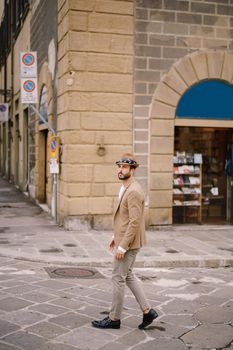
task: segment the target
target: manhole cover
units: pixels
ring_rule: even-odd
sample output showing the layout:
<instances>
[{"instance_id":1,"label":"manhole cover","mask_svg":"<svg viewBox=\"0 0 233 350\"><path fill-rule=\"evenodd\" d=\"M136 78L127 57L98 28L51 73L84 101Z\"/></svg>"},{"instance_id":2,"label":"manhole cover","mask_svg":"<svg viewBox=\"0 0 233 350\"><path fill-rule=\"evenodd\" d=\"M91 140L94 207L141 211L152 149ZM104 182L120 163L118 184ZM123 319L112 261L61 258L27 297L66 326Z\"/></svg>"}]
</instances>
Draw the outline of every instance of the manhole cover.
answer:
<instances>
[{"instance_id":1,"label":"manhole cover","mask_svg":"<svg viewBox=\"0 0 233 350\"><path fill-rule=\"evenodd\" d=\"M62 267L64 268L59 267L55 268L46 267L45 269L51 278L90 278L88 279L95 278L103 278L105 277L96 270L91 268L67 267Z\"/></svg>"}]
</instances>

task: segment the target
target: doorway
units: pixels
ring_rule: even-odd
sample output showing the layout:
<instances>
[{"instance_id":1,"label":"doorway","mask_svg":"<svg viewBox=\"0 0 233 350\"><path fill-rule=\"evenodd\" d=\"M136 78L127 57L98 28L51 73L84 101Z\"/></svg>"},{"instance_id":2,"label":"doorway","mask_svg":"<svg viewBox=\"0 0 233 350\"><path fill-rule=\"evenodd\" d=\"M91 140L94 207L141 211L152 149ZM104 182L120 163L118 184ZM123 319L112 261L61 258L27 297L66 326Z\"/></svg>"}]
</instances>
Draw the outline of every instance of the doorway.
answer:
<instances>
[{"instance_id":1,"label":"doorway","mask_svg":"<svg viewBox=\"0 0 233 350\"><path fill-rule=\"evenodd\" d=\"M38 189L37 198L40 203L46 203L47 201L47 197L48 177L48 130L46 129L39 132L39 155L38 184Z\"/></svg>"},{"instance_id":2,"label":"doorway","mask_svg":"<svg viewBox=\"0 0 233 350\"><path fill-rule=\"evenodd\" d=\"M232 152L229 153L233 139L233 132L231 129L223 128L199 127L187 127L177 126L175 129L175 143L174 148L175 152L190 154L200 154L202 158L201 191L201 222L204 224L224 224L233 222L233 217L232 213L233 209L232 200L233 202L232 191L232 166L228 170L227 172L226 165L227 158L232 164ZM188 222L188 218L186 218L186 222Z\"/></svg>"}]
</instances>

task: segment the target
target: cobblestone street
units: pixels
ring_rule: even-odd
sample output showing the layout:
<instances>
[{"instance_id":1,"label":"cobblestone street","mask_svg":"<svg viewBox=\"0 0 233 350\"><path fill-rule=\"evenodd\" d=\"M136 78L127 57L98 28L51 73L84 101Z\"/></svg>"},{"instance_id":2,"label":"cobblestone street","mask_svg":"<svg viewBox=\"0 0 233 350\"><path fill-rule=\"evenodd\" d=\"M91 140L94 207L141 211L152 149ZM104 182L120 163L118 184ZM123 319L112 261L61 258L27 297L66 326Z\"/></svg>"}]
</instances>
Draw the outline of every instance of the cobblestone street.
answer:
<instances>
[{"instance_id":1,"label":"cobblestone street","mask_svg":"<svg viewBox=\"0 0 233 350\"><path fill-rule=\"evenodd\" d=\"M110 280L111 270L107 268L102 268L89 277L77 278L51 278L47 271L51 270L51 264L19 261L1 257L0 262L0 350L7 350L56 350L109 350L143 350L224 349L233 349L233 267L216 269L200 268L160 268L136 269L137 276L141 279L151 303L159 313L159 317L146 331L140 331L137 327L141 320L141 313L129 290L127 293L121 329L117 330L104 330L94 329L91 325L91 320L103 318L108 312L111 300L111 285Z\"/></svg>"}]
</instances>

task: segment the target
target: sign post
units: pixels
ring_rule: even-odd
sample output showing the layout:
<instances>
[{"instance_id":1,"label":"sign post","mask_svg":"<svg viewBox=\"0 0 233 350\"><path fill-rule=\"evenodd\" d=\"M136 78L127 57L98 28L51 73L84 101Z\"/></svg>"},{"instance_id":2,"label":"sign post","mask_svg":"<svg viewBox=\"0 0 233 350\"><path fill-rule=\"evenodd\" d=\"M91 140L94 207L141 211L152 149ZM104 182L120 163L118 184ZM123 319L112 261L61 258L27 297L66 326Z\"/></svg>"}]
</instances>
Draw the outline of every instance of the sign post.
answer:
<instances>
[{"instance_id":1,"label":"sign post","mask_svg":"<svg viewBox=\"0 0 233 350\"><path fill-rule=\"evenodd\" d=\"M59 139L56 135L55 130L51 126L44 118L41 114L33 105L38 103L38 93L37 70L37 52L22 52L20 56L21 87L21 102L24 103L29 104L29 106L39 117L48 127L48 129L52 132L52 136L50 142L50 155L49 159L50 163L50 172L53 177L53 189L51 205L51 212L54 219L55 223L57 222L57 175L59 172Z\"/></svg>"}]
</instances>

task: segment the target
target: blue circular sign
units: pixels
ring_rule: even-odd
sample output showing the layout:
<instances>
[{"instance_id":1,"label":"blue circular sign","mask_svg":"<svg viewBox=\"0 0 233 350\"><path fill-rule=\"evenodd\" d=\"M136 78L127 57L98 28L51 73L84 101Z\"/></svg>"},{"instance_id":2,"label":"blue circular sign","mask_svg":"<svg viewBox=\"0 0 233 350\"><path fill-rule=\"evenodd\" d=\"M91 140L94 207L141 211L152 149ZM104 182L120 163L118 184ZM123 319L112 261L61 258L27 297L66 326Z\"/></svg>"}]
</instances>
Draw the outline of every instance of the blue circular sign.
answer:
<instances>
[{"instance_id":1,"label":"blue circular sign","mask_svg":"<svg viewBox=\"0 0 233 350\"><path fill-rule=\"evenodd\" d=\"M22 59L23 63L27 66L30 66L34 64L35 60L35 59L34 55L30 53L27 53L23 55Z\"/></svg>"},{"instance_id":2,"label":"blue circular sign","mask_svg":"<svg viewBox=\"0 0 233 350\"><path fill-rule=\"evenodd\" d=\"M23 85L23 87L26 92L30 92L34 91L35 87L35 85L34 81L30 80L26 80Z\"/></svg>"},{"instance_id":3,"label":"blue circular sign","mask_svg":"<svg viewBox=\"0 0 233 350\"><path fill-rule=\"evenodd\" d=\"M56 141L54 138L51 143L51 150L54 152L56 149Z\"/></svg>"}]
</instances>

